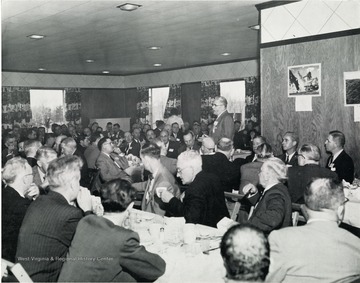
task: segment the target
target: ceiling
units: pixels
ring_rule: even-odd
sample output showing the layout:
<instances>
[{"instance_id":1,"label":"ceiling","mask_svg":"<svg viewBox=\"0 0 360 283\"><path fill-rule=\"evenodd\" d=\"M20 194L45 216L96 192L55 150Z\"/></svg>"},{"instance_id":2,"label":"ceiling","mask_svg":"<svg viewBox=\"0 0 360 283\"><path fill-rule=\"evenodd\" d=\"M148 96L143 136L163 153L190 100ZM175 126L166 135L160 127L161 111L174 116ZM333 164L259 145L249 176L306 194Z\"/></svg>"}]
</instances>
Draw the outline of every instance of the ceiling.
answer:
<instances>
[{"instance_id":1,"label":"ceiling","mask_svg":"<svg viewBox=\"0 0 360 283\"><path fill-rule=\"evenodd\" d=\"M249 26L258 24L258 12L254 5L264 2L255 0L247 1L149 1L121 0L116 1L96 0L91 1L75 0L2 0L2 71L40 72L38 68L44 68L46 73L89 74L101 74L105 69L112 75L129 75L235 61L258 57L258 42L259 32L249 29ZM143 5L139 9L131 12L122 11L115 7L128 2ZM44 39L36 40L26 37L32 34L46 35ZM149 46L161 46L160 50L148 50ZM93 59L94 63L87 63L86 59ZM226 52L231 54L228 56L220 55ZM163 64L159 67L153 67L157 63Z\"/></svg>"}]
</instances>

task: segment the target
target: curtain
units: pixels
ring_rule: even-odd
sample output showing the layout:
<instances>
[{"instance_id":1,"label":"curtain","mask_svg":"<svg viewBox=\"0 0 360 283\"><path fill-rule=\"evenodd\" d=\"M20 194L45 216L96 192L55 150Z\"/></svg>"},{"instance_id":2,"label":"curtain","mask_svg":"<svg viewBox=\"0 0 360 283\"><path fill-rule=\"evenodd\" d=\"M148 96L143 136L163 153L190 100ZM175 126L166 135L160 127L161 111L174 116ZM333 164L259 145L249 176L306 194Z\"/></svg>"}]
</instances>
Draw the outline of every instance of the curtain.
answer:
<instances>
[{"instance_id":1,"label":"curtain","mask_svg":"<svg viewBox=\"0 0 360 283\"><path fill-rule=\"evenodd\" d=\"M249 78L245 78L246 98L245 114L245 118L247 121L250 120L257 123L260 127L260 87L259 78L257 77L247 77Z\"/></svg>"},{"instance_id":2,"label":"curtain","mask_svg":"<svg viewBox=\"0 0 360 283\"><path fill-rule=\"evenodd\" d=\"M153 128L155 128L157 119L158 120L164 120L164 116L165 110L167 106L169 98L169 87L163 87L161 88L152 88L151 91L151 124Z\"/></svg>"},{"instance_id":3,"label":"curtain","mask_svg":"<svg viewBox=\"0 0 360 283\"><path fill-rule=\"evenodd\" d=\"M11 125L15 122L23 122L24 120L28 123L32 117L32 114L30 106L30 88L26 87L2 87L2 123L5 124Z\"/></svg>"},{"instance_id":4,"label":"curtain","mask_svg":"<svg viewBox=\"0 0 360 283\"><path fill-rule=\"evenodd\" d=\"M136 117L142 124L149 123L149 88L145 87L138 87L136 90L138 94L139 100L136 105L137 113Z\"/></svg>"},{"instance_id":5,"label":"curtain","mask_svg":"<svg viewBox=\"0 0 360 283\"><path fill-rule=\"evenodd\" d=\"M208 119L210 115L210 117L213 115L212 106L213 101L216 96L220 96L220 82L218 81L203 81L205 82L201 82L201 119L209 120Z\"/></svg>"},{"instance_id":6,"label":"curtain","mask_svg":"<svg viewBox=\"0 0 360 283\"><path fill-rule=\"evenodd\" d=\"M181 110L181 85L177 84L173 84L175 85L170 85L169 97L168 98L164 115L165 120L166 119L170 117L170 112L172 108L176 108L177 109L179 114L181 115L182 111Z\"/></svg>"},{"instance_id":7,"label":"curtain","mask_svg":"<svg viewBox=\"0 0 360 283\"><path fill-rule=\"evenodd\" d=\"M78 88L65 88L65 104L66 110L65 117L66 121L71 122L74 124L77 124L81 118L81 90Z\"/></svg>"}]
</instances>

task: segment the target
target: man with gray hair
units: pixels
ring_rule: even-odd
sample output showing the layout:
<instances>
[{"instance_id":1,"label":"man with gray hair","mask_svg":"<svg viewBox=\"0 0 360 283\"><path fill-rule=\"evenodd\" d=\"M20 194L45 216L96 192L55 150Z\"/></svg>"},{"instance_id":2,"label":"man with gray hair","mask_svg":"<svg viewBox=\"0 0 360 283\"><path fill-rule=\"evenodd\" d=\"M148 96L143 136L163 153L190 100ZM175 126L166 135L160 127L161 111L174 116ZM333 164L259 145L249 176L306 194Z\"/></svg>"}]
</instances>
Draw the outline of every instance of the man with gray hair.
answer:
<instances>
[{"instance_id":1,"label":"man with gray hair","mask_svg":"<svg viewBox=\"0 0 360 283\"><path fill-rule=\"evenodd\" d=\"M28 140L24 142L24 151L26 158L26 159L31 167L32 167L36 166L37 162L36 158L35 158L37 150L42 146L41 142L37 140Z\"/></svg>"},{"instance_id":2,"label":"man with gray hair","mask_svg":"<svg viewBox=\"0 0 360 283\"><path fill-rule=\"evenodd\" d=\"M326 151L331 153L331 155L328 159L326 168L330 169L332 171L336 172L338 176L340 181L344 180L347 182L352 183L354 179L354 164L352 158L346 153L344 149L345 143L345 135L341 132L336 130L330 132L325 142L325 147Z\"/></svg>"},{"instance_id":3,"label":"man with gray hair","mask_svg":"<svg viewBox=\"0 0 360 283\"><path fill-rule=\"evenodd\" d=\"M298 155L297 160L299 166L293 167L288 168L288 187L291 199L293 203L297 203L304 204L304 197L303 197L306 186L315 178L329 178L334 180L338 180L337 174L328 169L320 167L319 163L321 156L320 148L312 144L303 144L298 151Z\"/></svg>"},{"instance_id":4,"label":"man with gray hair","mask_svg":"<svg viewBox=\"0 0 360 283\"><path fill-rule=\"evenodd\" d=\"M200 151L202 155L214 155L215 153L215 144L214 140L210 137L204 137L202 141L202 145Z\"/></svg>"},{"instance_id":5,"label":"man with gray hair","mask_svg":"<svg viewBox=\"0 0 360 283\"><path fill-rule=\"evenodd\" d=\"M175 216L180 217L185 217L186 223L192 223L205 225L213 227L224 217L229 217L229 213L226 206L224 193L218 177L213 174L202 172L202 160L200 154L196 151L187 151L182 153L178 156L177 169L177 176L181 179L183 184L189 186L184 193L184 197L182 201L166 190L159 193L159 195L164 203L167 203L166 209Z\"/></svg>"},{"instance_id":6,"label":"man with gray hair","mask_svg":"<svg viewBox=\"0 0 360 283\"><path fill-rule=\"evenodd\" d=\"M238 190L240 183L240 168L241 164L238 162L231 162L230 160L232 157L234 152L233 141L228 138L221 138L217 145L216 153L213 155L202 155L202 161L203 163L202 168L204 172L212 173L218 176L223 187L223 190L227 192L232 192L232 190Z\"/></svg>"},{"instance_id":7,"label":"man with gray hair","mask_svg":"<svg viewBox=\"0 0 360 283\"><path fill-rule=\"evenodd\" d=\"M214 100L212 107L214 113L217 117L213 124L211 129L210 130L209 135L213 138L215 143L216 143L223 137L229 138L229 139L233 140L234 132L234 121L232 116L228 113L227 108L227 102L226 98L221 96L217 96Z\"/></svg>"},{"instance_id":8,"label":"man with gray hair","mask_svg":"<svg viewBox=\"0 0 360 283\"><path fill-rule=\"evenodd\" d=\"M236 225L230 228L224 235L220 245L221 251L221 255L223 259L226 270L226 282L234 281L241 281L260 282L264 281L269 269L270 260L269 259L269 246L268 241L264 234L259 230L249 225L244 224L240 225Z\"/></svg>"},{"instance_id":9,"label":"man with gray hair","mask_svg":"<svg viewBox=\"0 0 360 283\"><path fill-rule=\"evenodd\" d=\"M6 162L2 174L2 178L5 185L2 189L2 258L3 258L14 263L17 246L17 241L21 225L27 210L33 199L34 199L39 195L39 191L33 182L32 170L26 159L19 157L15 157Z\"/></svg>"},{"instance_id":10,"label":"man with gray hair","mask_svg":"<svg viewBox=\"0 0 360 283\"><path fill-rule=\"evenodd\" d=\"M268 277L265 279L269 282L358 282L360 275L360 239L343 229L338 227L344 215L344 205L346 201L341 184L337 184L329 179L322 178L314 180L306 189L304 195L305 204L309 219L306 225L302 226L285 228L271 233L269 237L270 249L270 269Z\"/></svg>"},{"instance_id":11,"label":"man with gray hair","mask_svg":"<svg viewBox=\"0 0 360 283\"><path fill-rule=\"evenodd\" d=\"M48 168L47 174L50 190L47 195L42 195L30 205L23 221L20 231L16 256L16 262L20 262L33 281L38 282L53 282L57 281L60 271L75 232L78 223L83 216L92 213L92 205L91 196L89 190L80 186L80 177L81 159L73 155L59 158L51 162Z\"/></svg>"}]
</instances>

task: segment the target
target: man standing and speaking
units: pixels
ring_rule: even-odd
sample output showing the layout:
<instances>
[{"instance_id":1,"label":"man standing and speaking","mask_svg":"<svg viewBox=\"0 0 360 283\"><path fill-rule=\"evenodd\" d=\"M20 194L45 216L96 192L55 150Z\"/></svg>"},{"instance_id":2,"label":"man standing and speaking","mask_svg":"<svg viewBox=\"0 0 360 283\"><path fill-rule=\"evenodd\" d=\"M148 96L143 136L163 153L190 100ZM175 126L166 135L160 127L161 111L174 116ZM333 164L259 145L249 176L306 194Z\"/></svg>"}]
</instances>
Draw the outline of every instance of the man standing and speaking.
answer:
<instances>
[{"instance_id":1,"label":"man standing and speaking","mask_svg":"<svg viewBox=\"0 0 360 283\"><path fill-rule=\"evenodd\" d=\"M234 124L233 117L228 113L227 108L227 101L224 97L220 96L216 96L214 101L212 105L212 108L214 113L217 117L211 129L209 134L213 139L216 145L221 138L225 137L230 139L233 140L234 132Z\"/></svg>"}]
</instances>

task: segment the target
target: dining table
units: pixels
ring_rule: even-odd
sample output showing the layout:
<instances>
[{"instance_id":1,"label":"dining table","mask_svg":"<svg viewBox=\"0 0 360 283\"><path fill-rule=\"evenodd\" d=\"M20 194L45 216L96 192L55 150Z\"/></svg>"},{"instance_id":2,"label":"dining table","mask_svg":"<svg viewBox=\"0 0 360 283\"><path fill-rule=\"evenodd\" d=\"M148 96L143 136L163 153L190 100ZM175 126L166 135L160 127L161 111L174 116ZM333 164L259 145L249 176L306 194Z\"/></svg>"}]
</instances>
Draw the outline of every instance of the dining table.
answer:
<instances>
[{"instance_id":1,"label":"dining table","mask_svg":"<svg viewBox=\"0 0 360 283\"><path fill-rule=\"evenodd\" d=\"M166 263L166 268L165 273L155 282L223 282L226 273L220 253L220 242L225 230L197 224L186 224L184 217L166 217L135 209L129 209L129 215L121 225L138 233L140 238L140 244L144 246L148 251L160 255ZM117 218L119 214L113 213L105 213L104 217L119 225Z\"/></svg>"}]
</instances>

